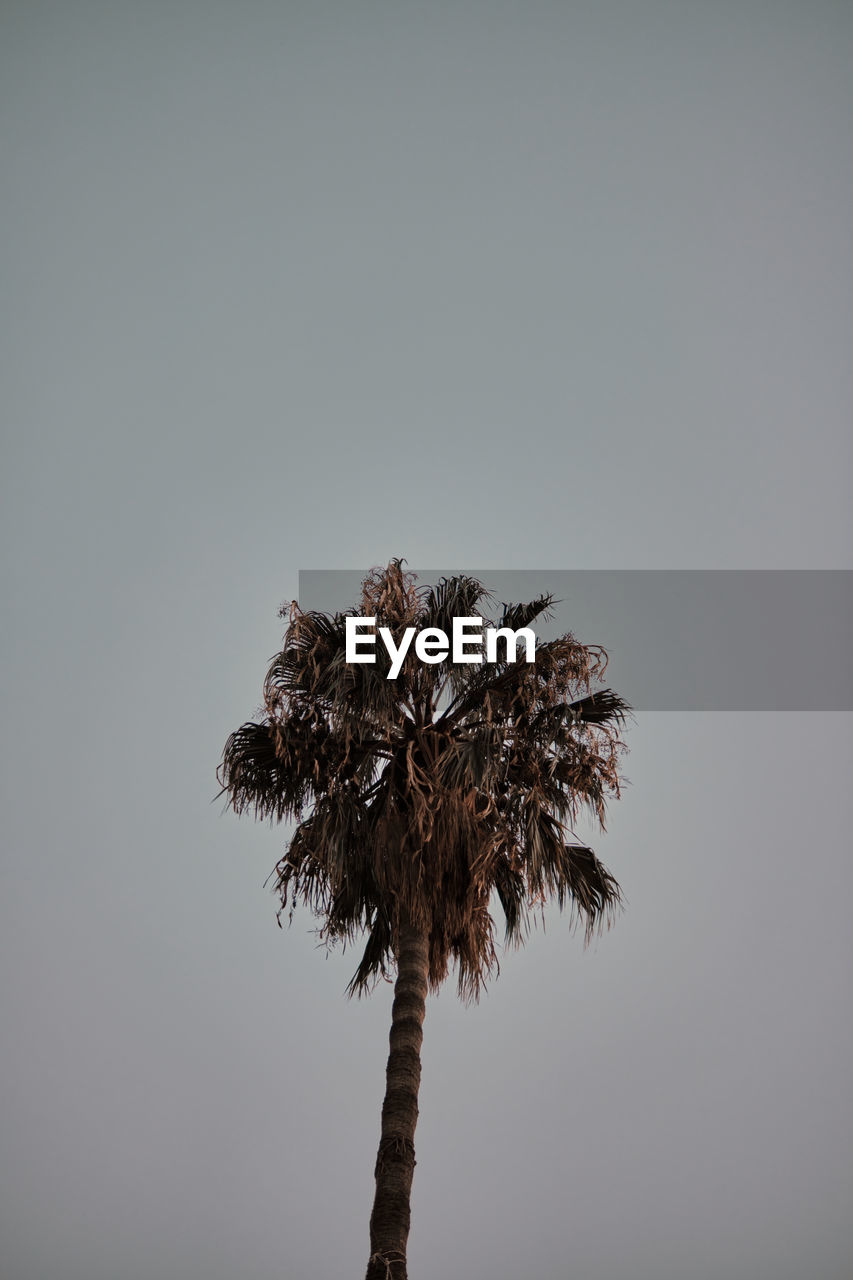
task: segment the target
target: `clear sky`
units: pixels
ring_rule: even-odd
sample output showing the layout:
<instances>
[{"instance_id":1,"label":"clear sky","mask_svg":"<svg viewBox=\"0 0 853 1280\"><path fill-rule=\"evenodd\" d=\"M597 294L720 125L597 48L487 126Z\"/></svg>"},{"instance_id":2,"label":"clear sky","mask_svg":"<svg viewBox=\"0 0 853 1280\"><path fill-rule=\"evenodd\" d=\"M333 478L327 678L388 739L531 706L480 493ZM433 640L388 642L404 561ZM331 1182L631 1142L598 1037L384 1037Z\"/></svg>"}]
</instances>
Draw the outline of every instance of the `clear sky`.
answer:
<instances>
[{"instance_id":1,"label":"clear sky","mask_svg":"<svg viewBox=\"0 0 853 1280\"><path fill-rule=\"evenodd\" d=\"M329 1280L364 1272L391 994L346 1002L353 955L323 957L304 915L282 934L264 884L285 834L222 814L213 773L227 734L253 712L300 570L387 562L518 569L851 568L852 8L838 0L435 3L6 0L0 7L2 233L3 847L0 923L3 1059L0 1081L0 1270L5 1280ZM629 786L596 849L623 884L629 909L587 952L556 915L504 969L478 1008L462 1009L450 988L428 1004L410 1255L412 1279L841 1280L852 1271L850 714L646 713L630 731Z\"/></svg>"}]
</instances>

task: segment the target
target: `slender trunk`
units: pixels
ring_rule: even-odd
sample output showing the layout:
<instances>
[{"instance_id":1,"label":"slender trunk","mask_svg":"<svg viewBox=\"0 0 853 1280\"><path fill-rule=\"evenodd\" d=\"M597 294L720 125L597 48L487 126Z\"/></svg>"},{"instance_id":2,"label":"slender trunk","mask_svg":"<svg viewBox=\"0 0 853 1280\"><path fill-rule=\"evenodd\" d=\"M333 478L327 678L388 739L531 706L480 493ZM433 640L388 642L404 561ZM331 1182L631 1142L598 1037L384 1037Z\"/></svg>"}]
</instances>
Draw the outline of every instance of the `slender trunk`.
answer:
<instances>
[{"instance_id":1,"label":"slender trunk","mask_svg":"<svg viewBox=\"0 0 853 1280\"><path fill-rule=\"evenodd\" d=\"M407 1280L406 1248L410 1225L410 1196L415 1163L414 1136L418 1114L418 1094L421 1072L420 1051L422 1042L428 974L428 940L412 928L403 927L400 931L397 959L398 971L393 1004L389 1054L386 1072L386 1092L382 1110L381 1136L375 1170L376 1190L370 1225L370 1258L365 1280Z\"/></svg>"}]
</instances>

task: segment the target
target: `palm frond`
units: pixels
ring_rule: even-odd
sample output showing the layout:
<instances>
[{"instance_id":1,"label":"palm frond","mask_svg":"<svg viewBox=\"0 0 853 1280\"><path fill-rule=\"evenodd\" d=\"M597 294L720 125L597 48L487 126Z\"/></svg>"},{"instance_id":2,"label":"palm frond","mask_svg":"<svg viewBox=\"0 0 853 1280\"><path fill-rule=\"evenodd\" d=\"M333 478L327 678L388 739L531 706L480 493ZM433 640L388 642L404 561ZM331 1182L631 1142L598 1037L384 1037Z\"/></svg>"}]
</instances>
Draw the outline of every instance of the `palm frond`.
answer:
<instances>
[{"instance_id":1,"label":"palm frond","mask_svg":"<svg viewBox=\"0 0 853 1280\"><path fill-rule=\"evenodd\" d=\"M546 593L527 603L504 604L500 618L497 625L502 628L510 628L514 630L524 627L528 627L538 618L547 618L552 615L555 598L551 593Z\"/></svg>"},{"instance_id":2,"label":"palm frond","mask_svg":"<svg viewBox=\"0 0 853 1280\"><path fill-rule=\"evenodd\" d=\"M216 777L223 787L219 795L228 794L230 805L238 815L250 811L260 818L272 818L279 821L297 811L304 795L304 789L300 782L278 757L275 746L276 728L268 721L246 723L228 737Z\"/></svg>"},{"instance_id":3,"label":"palm frond","mask_svg":"<svg viewBox=\"0 0 853 1280\"><path fill-rule=\"evenodd\" d=\"M419 626L438 628L451 635L454 617L477 616L480 603L491 598L490 594L480 582L466 574L440 579L438 583L424 592L419 613Z\"/></svg>"}]
</instances>

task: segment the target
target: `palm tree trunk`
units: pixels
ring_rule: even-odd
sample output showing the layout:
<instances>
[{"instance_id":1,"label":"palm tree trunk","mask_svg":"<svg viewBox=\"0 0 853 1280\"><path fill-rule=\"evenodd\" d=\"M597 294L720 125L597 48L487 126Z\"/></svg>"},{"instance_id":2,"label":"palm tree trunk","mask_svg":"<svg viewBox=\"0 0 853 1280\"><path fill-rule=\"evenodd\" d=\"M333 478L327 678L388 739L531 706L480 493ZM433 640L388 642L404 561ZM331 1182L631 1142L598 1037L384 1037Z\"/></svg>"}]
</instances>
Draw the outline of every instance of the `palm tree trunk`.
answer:
<instances>
[{"instance_id":1,"label":"palm tree trunk","mask_svg":"<svg viewBox=\"0 0 853 1280\"><path fill-rule=\"evenodd\" d=\"M410 1225L410 1196L415 1164L414 1137L418 1114L418 1094L421 1072L420 1052L422 1041L428 978L428 945L426 936L410 927L401 927L397 959L398 971L393 1002L389 1054L386 1072L386 1091L382 1110L381 1136L375 1170L376 1190L370 1225L370 1257L365 1280L407 1280L406 1248Z\"/></svg>"}]
</instances>

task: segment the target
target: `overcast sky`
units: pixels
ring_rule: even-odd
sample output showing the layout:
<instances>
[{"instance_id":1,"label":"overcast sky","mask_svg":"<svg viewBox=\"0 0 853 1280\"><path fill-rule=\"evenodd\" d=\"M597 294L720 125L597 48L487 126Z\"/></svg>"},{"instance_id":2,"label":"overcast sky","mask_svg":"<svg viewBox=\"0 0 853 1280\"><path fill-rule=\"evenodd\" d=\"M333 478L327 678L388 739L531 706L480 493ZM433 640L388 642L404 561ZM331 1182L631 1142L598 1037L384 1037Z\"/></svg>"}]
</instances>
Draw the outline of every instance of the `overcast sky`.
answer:
<instances>
[{"instance_id":1,"label":"overcast sky","mask_svg":"<svg viewBox=\"0 0 853 1280\"><path fill-rule=\"evenodd\" d=\"M306 915L280 933L265 882L286 834L223 814L213 774L228 732L253 714L300 570L408 561L485 569L851 568L853 9L837 0L434 3L5 0L0 6L2 233L3 807L0 1272L6 1280L330 1280L364 1273L391 993L346 1002L354 954L323 956ZM409 1272L445 1280L842 1280L851 1274L851 714L645 712L629 730L628 787L596 849L623 885L629 907L612 931L586 951L558 916L511 955L479 1007L461 1008L451 987L427 1005Z\"/></svg>"}]
</instances>

